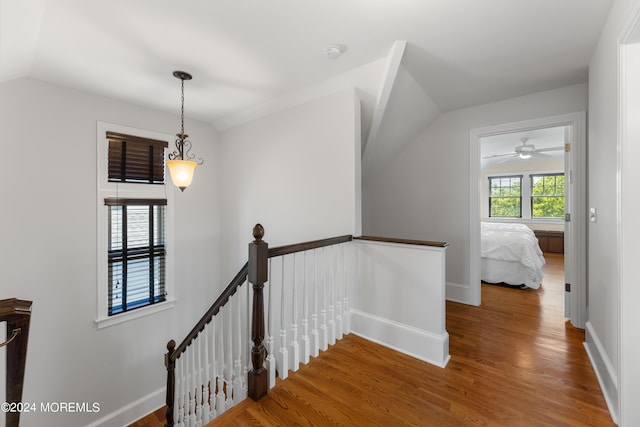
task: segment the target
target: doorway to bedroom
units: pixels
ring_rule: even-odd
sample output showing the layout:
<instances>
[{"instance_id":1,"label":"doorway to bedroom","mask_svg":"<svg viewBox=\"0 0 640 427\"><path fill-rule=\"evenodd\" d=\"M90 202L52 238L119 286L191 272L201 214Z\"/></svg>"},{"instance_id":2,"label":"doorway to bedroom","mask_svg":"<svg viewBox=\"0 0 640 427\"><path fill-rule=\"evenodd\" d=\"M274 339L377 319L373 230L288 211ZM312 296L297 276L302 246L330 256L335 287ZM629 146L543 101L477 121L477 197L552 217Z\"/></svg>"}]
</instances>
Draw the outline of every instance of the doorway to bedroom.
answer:
<instances>
[{"instance_id":1,"label":"doorway to bedroom","mask_svg":"<svg viewBox=\"0 0 640 427\"><path fill-rule=\"evenodd\" d=\"M526 288L525 292L538 292L541 304L559 307L574 326L584 328L586 310L585 257L583 222L581 218L581 202L584 198L584 113L578 113L471 130L471 185L478 188L470 203L471 249L471 272L472 295L479 306L482 296L483 282Z\"/></svg>"},{"instance_id":2,"label":"doorway to bedroom","mask_svg":"<svg viewBox=\"0 0 640 427\"><path fill-rule=\"evenodd\" d=\"M541 306L564 309L564 250L565 206L565 149L569 127L565 125L482 137L480 143L481 277L483 284L498 285L518 289L526 288L538 293Z\"/></svg>"}]
</instances>

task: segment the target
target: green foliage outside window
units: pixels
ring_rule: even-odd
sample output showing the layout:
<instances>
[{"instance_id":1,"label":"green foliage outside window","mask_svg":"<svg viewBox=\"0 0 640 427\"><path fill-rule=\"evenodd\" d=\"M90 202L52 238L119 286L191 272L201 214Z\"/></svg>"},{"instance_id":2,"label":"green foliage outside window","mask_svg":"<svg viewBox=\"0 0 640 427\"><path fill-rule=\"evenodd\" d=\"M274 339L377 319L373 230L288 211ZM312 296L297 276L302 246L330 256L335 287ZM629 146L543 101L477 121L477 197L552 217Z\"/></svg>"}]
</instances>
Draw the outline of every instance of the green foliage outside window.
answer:
<instances>
[{"instance_id":1,"label":"green foliage outside window","mask_svg":"<svg viewBox=\"0 0 640 427\"><path fill-rule=\"evenodd\" d=\"M521 186L522 176L507 176L505 177L490 177L489 180L490 193L489 198L489 217L510 217L517 218L521 217Z\"/></svg>"},{"instance_id":2,"label":"green foliage outside window","mask_svg":"<svg viewBox=\"0 0 640 427\"><path fill-rule=\"evenodd\" d=\"M552 175L532 175L531 179L532 197L531 195L532 218L560 218L564 217L565 207L565 178L563 174L554 174Z\"/></svg>"}]
</instances>

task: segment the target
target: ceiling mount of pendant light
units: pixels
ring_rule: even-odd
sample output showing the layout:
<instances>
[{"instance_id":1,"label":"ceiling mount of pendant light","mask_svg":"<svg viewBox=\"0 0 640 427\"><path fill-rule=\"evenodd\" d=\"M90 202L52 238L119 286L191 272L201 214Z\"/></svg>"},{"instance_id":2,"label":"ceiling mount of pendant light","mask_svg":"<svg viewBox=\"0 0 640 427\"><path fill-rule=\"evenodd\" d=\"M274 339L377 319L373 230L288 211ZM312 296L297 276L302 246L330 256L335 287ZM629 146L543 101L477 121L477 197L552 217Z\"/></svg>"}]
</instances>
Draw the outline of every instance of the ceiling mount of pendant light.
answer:
<instances>
[{"instance_id":1,"label":"ceiling mount of pendant light","mask_svg":"<svg viewBox=\"0 0 640 427\"><path fill-rule=\"evenodd\" d=\"M195 155L190 153L191 149L191 142L187 139L188 135L184 131L184 81L193 79L189 73L182 71L174 71L173 76L181 80L181 128L180 133L176 134L177 137L175 141L176 150L169 154L166 164L169 169L172 181L182 192L191 184L196 166L204 163L203 159L199 158L197 161Z\"/></svg>"}]
</instances>

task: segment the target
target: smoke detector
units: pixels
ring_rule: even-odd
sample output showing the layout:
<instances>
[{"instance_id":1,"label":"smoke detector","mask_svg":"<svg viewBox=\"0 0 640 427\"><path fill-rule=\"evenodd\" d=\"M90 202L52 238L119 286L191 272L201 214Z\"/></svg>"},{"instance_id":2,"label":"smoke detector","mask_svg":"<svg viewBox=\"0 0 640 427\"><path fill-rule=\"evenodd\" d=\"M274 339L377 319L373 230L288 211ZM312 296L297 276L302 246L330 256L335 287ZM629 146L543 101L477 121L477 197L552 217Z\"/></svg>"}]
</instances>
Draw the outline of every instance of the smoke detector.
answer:
<instances>
[{"instance_id":1,"label":"smoke detector","mask_svg":"<svg viewBox=\"0 0 640 427\"><path fill-rule=\"evenodd\" d=\"M324 56L328 59L335 60L339 58L341 58L340 57L344 51L343 47L339 45L329 45L324 48L323 52Z\"/></svg>"}]
</instances>

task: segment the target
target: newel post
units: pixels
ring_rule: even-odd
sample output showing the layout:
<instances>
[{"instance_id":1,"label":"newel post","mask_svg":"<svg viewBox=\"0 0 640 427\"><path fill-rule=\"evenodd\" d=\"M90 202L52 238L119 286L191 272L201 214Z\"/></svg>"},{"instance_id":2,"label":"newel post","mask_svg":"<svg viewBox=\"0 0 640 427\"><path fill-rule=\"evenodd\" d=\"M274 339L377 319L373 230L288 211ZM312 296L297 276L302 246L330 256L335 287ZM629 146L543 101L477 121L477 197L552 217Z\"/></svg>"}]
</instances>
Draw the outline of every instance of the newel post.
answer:
<instances>
[{"instance_id":1,"label":"newel post","mask_svg":"<svg viewBox=\"0 0 640 427\"><path fill-rule=\"evenodd\" d=\"M253 229L254 241L249 246L248 280L253 286L253 308L251 329L251 333L253 345L251 352L252 369L248 372L248 394L254 401L258 401L267 394L268 386L268 378L267 371L264 366L266 355L266 350L263 344L265 333L265 324L263 290L264 284L268 279L268 244L262 240L264 233L264 229L260 224L256 224Z\"/></svg>"},{"instance_id":2,"label":"newel post","mask_svg":"<svg viewBox=\"0 0 640 427\"><path fill-rule=\"evenodd\" d=\"M176 344L174 340L170 340L167 345L167 352L165 355L165 364L167 371L166 404L167 407L165 415L166 420L165 427L174 427L174 417L175 381L175 361L172 357Z\"/></svg>"}]
</instances>

